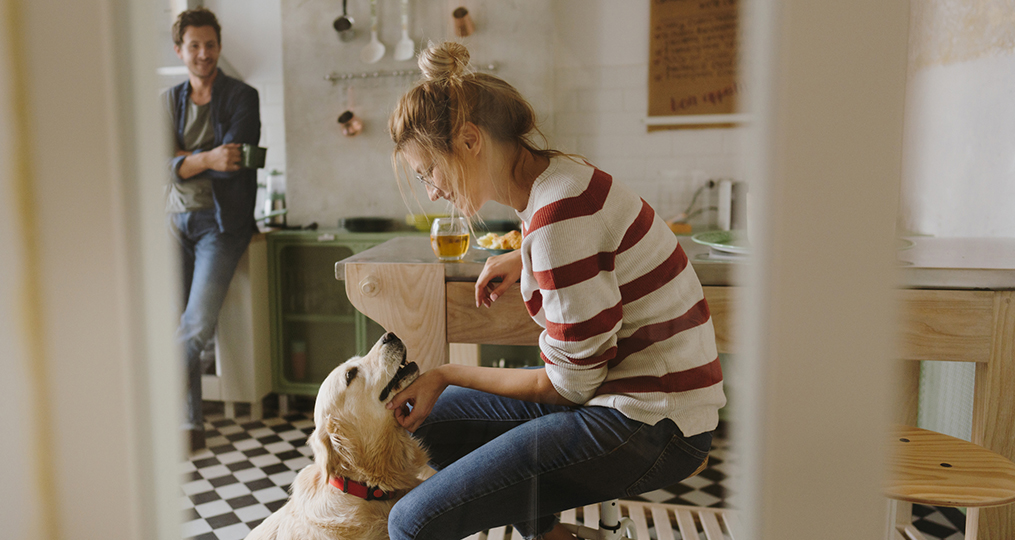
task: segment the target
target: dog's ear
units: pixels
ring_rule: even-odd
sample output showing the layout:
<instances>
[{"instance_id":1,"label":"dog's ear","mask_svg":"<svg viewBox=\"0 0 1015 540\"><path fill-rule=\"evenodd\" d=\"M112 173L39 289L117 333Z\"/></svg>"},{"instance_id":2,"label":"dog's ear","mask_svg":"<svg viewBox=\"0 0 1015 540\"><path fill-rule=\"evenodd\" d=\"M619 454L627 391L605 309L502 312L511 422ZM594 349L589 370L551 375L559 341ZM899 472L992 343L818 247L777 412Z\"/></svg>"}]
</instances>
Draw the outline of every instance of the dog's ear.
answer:
<instances>
[{"instance_id":1,"label":"dog's ear","mask_svg":"<svg viewBox=\"0 0 1015 540\"><path fill-rule=\"evenodd\" d=\"M343 472L349 469L349 465L354 462L348 445L341 433L340 423L330 415L326 415L322 425L316 427L309 440L314 456L315 463L330 476L341 476Z\"/></svg>"}]
</instances>

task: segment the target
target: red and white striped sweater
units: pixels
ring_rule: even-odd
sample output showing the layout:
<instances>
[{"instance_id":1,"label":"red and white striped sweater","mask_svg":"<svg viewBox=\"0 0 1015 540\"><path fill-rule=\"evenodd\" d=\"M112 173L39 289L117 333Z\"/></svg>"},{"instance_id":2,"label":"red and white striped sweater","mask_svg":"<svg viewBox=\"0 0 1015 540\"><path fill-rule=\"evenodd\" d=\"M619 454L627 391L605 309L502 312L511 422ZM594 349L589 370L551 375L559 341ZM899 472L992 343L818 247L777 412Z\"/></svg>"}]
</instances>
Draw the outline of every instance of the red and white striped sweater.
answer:
<instances>
[{"instance_id":1,"label":"red and white striped sweater","mask_svg":"<svg viewBox=\"0 0 1015 540\"><path fill-rule=\"evenodd\" d=\"M716 428L719 408L726 404L712 323L701 285L676 237L645 201L598 169L563 158L553 158L548 168L535 180L525 211L517 213L524 223L521 288L528 312L544 329L540 337L540 350L551 382L562 396L576 403L612 407L633 419L651 424L670 417L687 437Z\"/></svg>"}]
</instances>

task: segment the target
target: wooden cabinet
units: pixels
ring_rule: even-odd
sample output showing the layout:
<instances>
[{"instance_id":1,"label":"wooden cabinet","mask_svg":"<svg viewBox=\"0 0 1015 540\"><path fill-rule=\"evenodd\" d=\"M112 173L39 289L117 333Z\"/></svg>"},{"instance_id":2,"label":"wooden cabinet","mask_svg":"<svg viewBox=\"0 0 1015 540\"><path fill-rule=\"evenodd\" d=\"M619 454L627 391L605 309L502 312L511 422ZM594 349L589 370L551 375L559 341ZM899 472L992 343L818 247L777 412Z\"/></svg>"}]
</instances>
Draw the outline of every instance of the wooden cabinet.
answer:
<instances>
[{"instance_id":1,"label":"wooden cabinet","mask_svg":"<svg viewBox=\"0 0 1015 540\"><path fill-rule=\"evenodd\" d=\"M262 417L262 400L271 390L269 322L267 260L267 242L264 234L255 234L238 264L219 315L216 333L215 356L215 373L202 375L202 395L205 400L224 402L226 417L235 417L235 402L250 403L252 418Z\"/></svg>"}]
</instances>

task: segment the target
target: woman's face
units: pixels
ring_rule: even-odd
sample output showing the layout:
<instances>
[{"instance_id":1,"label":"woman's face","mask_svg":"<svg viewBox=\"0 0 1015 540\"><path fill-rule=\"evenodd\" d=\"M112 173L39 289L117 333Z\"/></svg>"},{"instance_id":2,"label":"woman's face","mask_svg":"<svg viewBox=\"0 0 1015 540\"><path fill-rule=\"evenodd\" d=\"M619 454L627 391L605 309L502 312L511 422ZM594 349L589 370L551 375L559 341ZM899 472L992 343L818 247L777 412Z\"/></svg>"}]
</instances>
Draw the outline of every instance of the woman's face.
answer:
<instances>
[{"instance_id":1,"label":"woman's face","mask_svg":"<svg viewBox=\"0 0 1015 540\"><path fill-rule=\"evenodd\" d=\"M467 217L471 217L484 204L475 189L471 189L466 194L455 188L441 165L433 160L427 153L418 151L414 146L404 152L405 159L414 172L415 179L422 184L428 196L429 200L434 201L443 198L452 204ZM463 163L466 172L471 177L473 168L467 163ZM467 185L474 183L475 178L466 179L462 184Z\"/></svg>"}]
</instances>

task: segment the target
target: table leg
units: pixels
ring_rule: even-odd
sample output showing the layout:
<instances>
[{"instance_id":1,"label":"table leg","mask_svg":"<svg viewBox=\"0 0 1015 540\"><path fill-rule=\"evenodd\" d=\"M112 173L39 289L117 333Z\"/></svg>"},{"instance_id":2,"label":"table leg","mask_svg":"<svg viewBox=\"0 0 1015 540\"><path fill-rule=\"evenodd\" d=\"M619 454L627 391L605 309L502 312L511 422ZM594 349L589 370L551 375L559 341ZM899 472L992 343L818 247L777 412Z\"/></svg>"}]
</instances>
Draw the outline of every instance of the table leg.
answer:
<instances>
[{"instance_id":1,"label":"table leg","mask_svg":"<svg viewBox=\"0 0 1015 540\"><path fill-rule=\"evenodd\" d=\"M359 311L399 337L407 345L409 361L416 361L422 371L447 363L449 358L447 335L446 308L446 295L443 264L402 264L346 263L345 268L346 292L351 303Z\"/></svg>"},{"instance_id":2,"label":"table leg","mask_svg":"<svg viewBox=\"0 0 1015 540\"><path fill-rule=\"evenodd\" d=\"M992 339L989 363L977 363L974 402L972 441L1015 461L1015 291L999 291L994 293L994 310ZM965 540L1004 540L1015 538L1015 503L1006 506L968 510Z\"/></svg>"}]
</instances>

